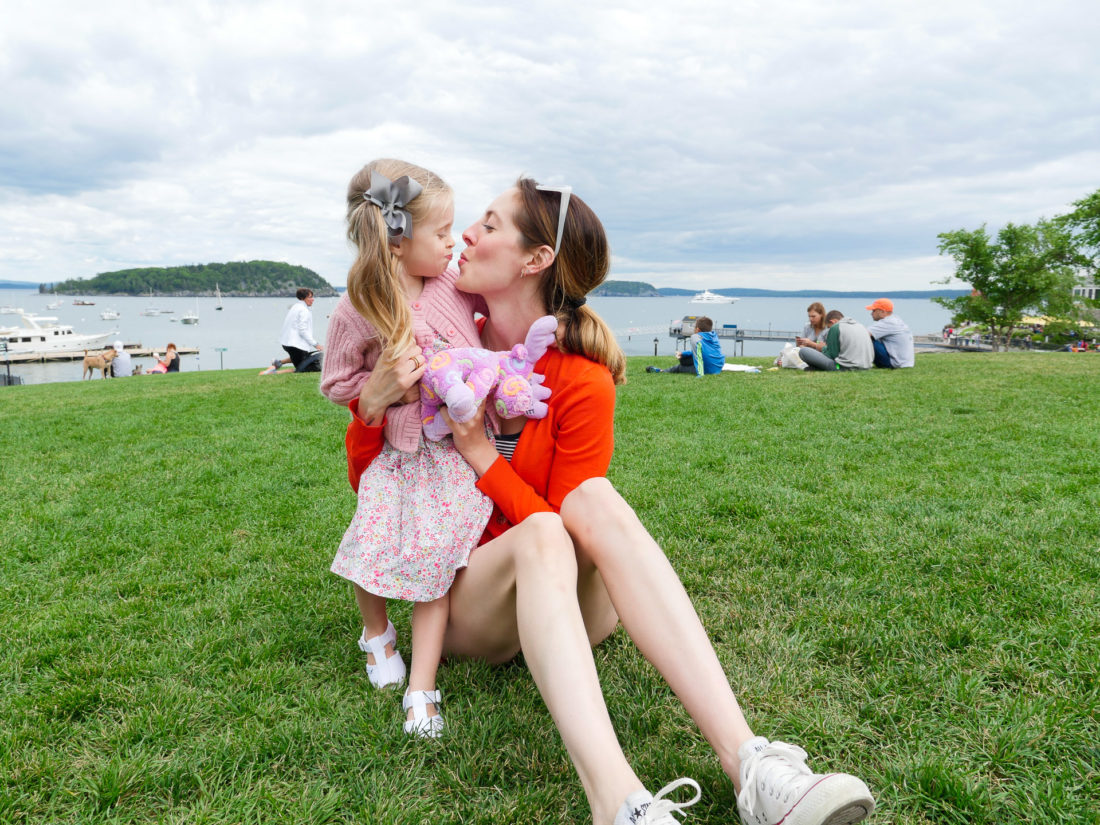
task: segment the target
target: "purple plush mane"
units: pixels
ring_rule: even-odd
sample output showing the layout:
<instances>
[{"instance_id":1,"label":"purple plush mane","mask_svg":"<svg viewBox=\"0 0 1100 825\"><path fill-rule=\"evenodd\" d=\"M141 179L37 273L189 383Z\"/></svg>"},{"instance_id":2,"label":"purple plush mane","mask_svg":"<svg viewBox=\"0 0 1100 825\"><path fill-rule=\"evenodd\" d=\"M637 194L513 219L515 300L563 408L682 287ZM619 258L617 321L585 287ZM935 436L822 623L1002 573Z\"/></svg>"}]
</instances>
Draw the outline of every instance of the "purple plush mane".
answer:
<instances>
[{"instance_id":1,"label":"purple plush mane","mask_svg":"<svg viewBox=\"0 0 1100 825\"><path fill-rule=\"evenodd\" d=\"M425 437L437 442L450 432L442 416L438 415L439 408L446 404L450 417L457 422L465 422L473 417L481 401L492 395L495 410L501 418L514 418L524 414L530 418L545 418L550 389L541 386L544 376L533 372L534 366L555 339L557 324L555 316L544 316L535 321L522 344L518 344L508 352L495 352L480 348L452 348L434 352L424 349L427 367L421 381L422 424Z\"/></svg>"}]
</instances>

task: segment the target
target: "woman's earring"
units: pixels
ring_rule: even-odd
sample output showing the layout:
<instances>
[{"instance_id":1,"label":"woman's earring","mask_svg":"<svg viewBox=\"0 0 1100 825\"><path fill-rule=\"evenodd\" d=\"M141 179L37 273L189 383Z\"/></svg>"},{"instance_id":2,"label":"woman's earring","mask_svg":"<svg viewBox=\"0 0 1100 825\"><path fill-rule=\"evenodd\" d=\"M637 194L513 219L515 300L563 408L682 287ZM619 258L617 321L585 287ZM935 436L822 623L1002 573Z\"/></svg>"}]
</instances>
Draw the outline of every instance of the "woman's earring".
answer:
<instances>
[{"instance_id":1,"label":"woman's earring","mask_svg":"<svg viewBox=\"0 0 1100 825\"><path fill-rule=\"evenodd\" d=\"M521 279L524 278L528 275L528 271L526 267L522 267L520 271L519 276Z\"/></svg>"}]
</instances>

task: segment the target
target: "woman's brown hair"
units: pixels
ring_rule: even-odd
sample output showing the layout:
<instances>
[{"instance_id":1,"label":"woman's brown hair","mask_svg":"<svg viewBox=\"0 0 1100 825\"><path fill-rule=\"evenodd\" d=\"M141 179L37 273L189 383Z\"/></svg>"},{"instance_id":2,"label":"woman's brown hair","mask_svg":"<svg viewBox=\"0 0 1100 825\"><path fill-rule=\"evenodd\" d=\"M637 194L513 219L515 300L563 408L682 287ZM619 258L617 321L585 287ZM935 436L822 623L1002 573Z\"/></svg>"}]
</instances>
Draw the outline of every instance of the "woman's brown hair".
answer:
<instances>
[{"instance_id":1,"label":"woman's brown hair","mask_svg":"<svg viewBox=\"0 0 1100 825\"><path fill-rule=\"evenodd\" d=\"M813 302L807 309L807 313L813 312L817 312L821 321L821 327L813 327L818 334L827 327L826 318L826 311L824 305L820 302Z\"/></svg>"},{"instance_id":2,"label":"woman's brown hair","mask_svg":"<svg viewBox=\"0 0 1100 825\"><path fill-rule=\"evenodd\" d=\"M563 351L581 355L606 367L617 385L625 382L625 358L611 331L595 311L585 305L586 295L605 280L610 270L610 248L604 228L595 213L575 194L569 199L560 249L554 260L542 273L542 297L548 313L555 315L565 328L559 335L559 346ZM518 201L514 222L522 235L525 247L530 249L545 245L553 249L557 235L561 192L538 189L534 179L521 178L517 181Z\"/></svg>"}]
</instances>

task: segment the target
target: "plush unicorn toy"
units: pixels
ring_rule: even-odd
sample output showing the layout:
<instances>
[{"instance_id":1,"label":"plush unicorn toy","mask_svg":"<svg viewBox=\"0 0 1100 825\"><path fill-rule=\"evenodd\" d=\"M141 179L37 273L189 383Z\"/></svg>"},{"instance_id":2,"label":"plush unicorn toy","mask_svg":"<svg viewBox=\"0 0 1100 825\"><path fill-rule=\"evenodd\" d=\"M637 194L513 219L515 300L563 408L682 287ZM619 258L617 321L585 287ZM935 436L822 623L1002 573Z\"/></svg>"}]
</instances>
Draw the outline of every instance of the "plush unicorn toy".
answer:
<instances>
[{"instance_id":1,"label":"plush unicorn toy","mask_svg":"<svg viewBox=\"0 0 1100 825\"><path fill-rule=\"evenodd\" d=\"M534 366L555 339L558 321L554 316L543 316L533 323L523 344L518 344L507 352L495 352L480 348L451 348L434 352L424 349L427 367L421 380L422 425L425 436L432 441L439 441L451 431L438 410L446 404L450 417L457 422L466 422L474 416L480 403L491 396L496 414L506 419L525 415L530 418L544 418L547 413L546 399L551 395L551 389L541 386L544 376L533 372Z\"/></svg>"}]
</instances>

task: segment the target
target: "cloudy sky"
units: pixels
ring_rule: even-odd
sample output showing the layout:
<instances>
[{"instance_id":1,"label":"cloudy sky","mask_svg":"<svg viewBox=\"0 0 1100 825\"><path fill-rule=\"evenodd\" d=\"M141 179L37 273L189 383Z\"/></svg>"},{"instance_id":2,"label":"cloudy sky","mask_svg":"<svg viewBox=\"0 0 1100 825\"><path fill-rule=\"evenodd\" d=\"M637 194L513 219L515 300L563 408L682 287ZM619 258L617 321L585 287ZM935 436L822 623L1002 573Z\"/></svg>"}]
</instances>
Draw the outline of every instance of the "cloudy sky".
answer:
<instances>
[{"instance_id":1,"label":"cloudy sky","mask_svg":"<svg viewBox=\"0 0 1100 825\"><path fill-rule=\"evenodd\" d=\"M346 183L364 162L378 156L400 156L436 170L456 188L459 231L521 173L574 188L601 216L612 240L615 278L647 280L659 286L867 289L923 289L952 271L937 251L937 232L1053 216L1100 186L1100 25L1094 0L895 0L818 0L630 2L511 0L378 3L298 0L82 3L75 0L0 0L0 279L50 281L124 268L264 258L308 266L333 284L343 284L350 257L342 224Z\"/></svg>"}]
</instances>

